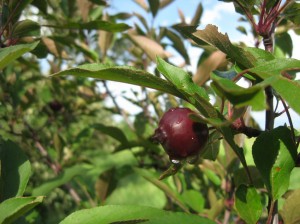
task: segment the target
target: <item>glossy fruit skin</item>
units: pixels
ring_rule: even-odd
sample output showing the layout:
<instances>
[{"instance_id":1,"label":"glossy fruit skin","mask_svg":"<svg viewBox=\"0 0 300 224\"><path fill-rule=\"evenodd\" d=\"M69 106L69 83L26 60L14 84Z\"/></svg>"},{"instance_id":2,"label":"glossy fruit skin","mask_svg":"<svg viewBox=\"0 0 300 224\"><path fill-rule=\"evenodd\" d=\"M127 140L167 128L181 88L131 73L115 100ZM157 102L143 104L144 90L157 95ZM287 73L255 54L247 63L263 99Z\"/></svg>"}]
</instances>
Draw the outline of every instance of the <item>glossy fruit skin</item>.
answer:
<instances>
[{"instance_id":1,"label":"glossy fruit skin","mask_svg":"<svg viewBox=\"0 0 300 224\"><path fill-rule=\"evenodd\" d=\"M156 142L161 144L166 152L169 156L171 160L181 160L186 158L190 156L194 156L199 154L206 144L208 139L209 133L208 128L206 124L200 123L194 121L189 118L189 114L196 113L188 108L171 108L164 114L159 123L159 127L155 131L154 135L152 136L152 140Z\"/></svg>"}]
</instances>

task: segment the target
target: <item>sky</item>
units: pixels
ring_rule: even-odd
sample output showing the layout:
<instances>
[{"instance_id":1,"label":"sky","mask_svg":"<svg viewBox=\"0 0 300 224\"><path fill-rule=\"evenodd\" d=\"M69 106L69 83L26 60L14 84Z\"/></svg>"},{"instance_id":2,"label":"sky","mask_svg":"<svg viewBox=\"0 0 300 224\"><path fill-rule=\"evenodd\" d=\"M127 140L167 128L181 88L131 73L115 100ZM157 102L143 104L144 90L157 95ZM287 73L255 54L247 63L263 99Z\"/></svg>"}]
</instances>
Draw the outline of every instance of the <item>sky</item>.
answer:
<instances>
[{"instance_id":1,"label":"sky","mask_svg":"<svg viewBox=\"0 0 300 224\"><path fill-rule=\"evenodd\" d=\"M237 26L242 25L250 32L250 28L247 23L242 22L238 22L240 15L236 13L233 4L215 0L176 0L158 13L154 20L149 12L147 18L148 22L153 22L154 26L168 26L180 21L178 12L179 8L183 13L188 21L192 18L200 1L202 3L204 10L199 27L199 29L204 29L207 24L212 24L217 26L222 33L227 33L232 42L237 42L242 41L249 46L254 46L254 41L251 35L245 35L236 29ZM125 91L127 96L131 95L131 90L139 91L139 88L128 84L110 82L109 87L112 91L118 103L132 113L138 113L139 109L121 97ZM132 0L110 0L111 7L108 9L108 13L129 12L127 13L137 12L143 15L147 15L143 9ZM189 47L188 51L192 60L190 69L195 72L197 61L201 53L200 49ZM295 35L292 31L290 34L294 43L293 55L292 57L300 60L300 45L295 43L300 43L300 36ZM254 112L253 116L262 127L264 123L264 112ZM176 54L169 60L175 64L182 64L183 60L181 57ZM292 116L295 120L295 124L296 128L300 128L300 116L295 113L296 112L291 111ZM275 125L281 125L288 121L285 116L282 116L276 119ZM125 22L132 26L132 21L130 20ZM107 103L111 105L112 101Z\"/></svg>"}]
</instances>

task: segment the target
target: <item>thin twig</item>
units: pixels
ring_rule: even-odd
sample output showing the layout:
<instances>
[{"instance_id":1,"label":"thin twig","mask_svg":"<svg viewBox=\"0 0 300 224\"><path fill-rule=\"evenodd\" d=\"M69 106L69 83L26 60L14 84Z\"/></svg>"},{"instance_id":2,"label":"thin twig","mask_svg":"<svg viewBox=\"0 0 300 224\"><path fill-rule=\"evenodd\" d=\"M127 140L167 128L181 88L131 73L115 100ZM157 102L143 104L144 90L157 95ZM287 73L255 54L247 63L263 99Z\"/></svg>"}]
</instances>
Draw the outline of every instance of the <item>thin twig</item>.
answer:
<instances>
[{"instance_id":1,"label":"thin twig","mask_svg":"<svg viewBox=\"0 0 300 224\"><path fill-rule=\"evenodd\" d=\"M289 123L291 128L292 134L293 142L296 142L296 139L295 132L293 124L290 113L289 114L289 109L284 100L280 95L279 97L284 107Z\"/></svg>"}]
</instances>

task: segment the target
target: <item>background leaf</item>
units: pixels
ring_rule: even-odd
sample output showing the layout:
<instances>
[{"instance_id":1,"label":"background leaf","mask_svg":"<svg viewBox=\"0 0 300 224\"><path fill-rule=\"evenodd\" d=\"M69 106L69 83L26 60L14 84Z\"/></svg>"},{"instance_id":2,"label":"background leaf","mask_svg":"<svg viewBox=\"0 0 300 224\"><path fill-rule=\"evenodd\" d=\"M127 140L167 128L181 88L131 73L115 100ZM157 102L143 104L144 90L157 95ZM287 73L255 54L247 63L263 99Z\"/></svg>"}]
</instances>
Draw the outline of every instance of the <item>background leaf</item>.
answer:
<instances>
[{"instance_id":1,"label":"background leaf","mask_svg":"<svg viewBox=\"0 0 300 224\"><path fill-rule=\"evenodd\" d=\"M300 219L299 207L300 205L300 189L297 189L290 193L284 203L282 210L280 210L280 213L283 218L284 222L285 223L290 224L294 224L299 223Z\"/></svg>"},{"instance_id":2,"label":"background leaf","mask_svg":"<svg viewBox=\"0 0 300 224\"><path fill-rule=\"evenodd\" d=\"M115 190L108 197L105 202L106 205L118 205L133 204L138 205L149 206L163 209L162 208L165 206L167 200L165 194L158 188L150 182L146 180L138 174L135 173L128 175L119 180Z\"/></svg>"},{"instance_id":3,"label":"background leaf","mask_svg":"<svg viewBox=\"0 0 300 224\"><path fill-rule=\"evenodd\" d=\"M160 4L160 0L148 0L148 3L150 7L151 12L153 16L154 17L155 17L158 11Z\"/></svg>"}]
</instances>

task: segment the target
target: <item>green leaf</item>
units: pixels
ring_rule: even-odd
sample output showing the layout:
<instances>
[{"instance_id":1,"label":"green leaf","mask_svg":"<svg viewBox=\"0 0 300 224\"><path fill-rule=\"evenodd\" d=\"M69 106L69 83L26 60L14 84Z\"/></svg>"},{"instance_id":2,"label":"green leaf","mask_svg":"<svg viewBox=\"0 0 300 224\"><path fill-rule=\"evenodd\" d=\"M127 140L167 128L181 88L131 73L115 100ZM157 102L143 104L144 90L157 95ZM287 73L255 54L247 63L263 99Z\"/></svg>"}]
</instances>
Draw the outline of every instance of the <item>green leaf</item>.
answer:
<instances>
[{"instance_id":1,"label":"green leaf","mask_svg":"<svg viewBox=\"0 0 300 224\"><path fill-rule=\"evenodd\" d=\"M256 60L254 56L249 52L245 51L244 49L239 47L232 44L227 34L221 34L216 26L210 24L209 23L204 30L199 30L195 32L191 28L190 30L186 28L179 28L184 34L190 37L200 45L203 45L203 41L204 42L217 48L221 51L225 53L231 60L235 62L242 67L246 68L250 68L254 66Z\"/></svg>"},{"instance_id":2,"label":"green leaf","mask_svg":"<svg viewBox=\"0 0 300 224\"><path fill-rule=\"evenodd\" d=\"M186 47L184 45L183 41L179 35L171 30L172 29L165 29L165 36L172 41L173 44L172 45L178 52L183 57L187 64L190 64L190 61L189 56L187 52Z\"/></svg>"},{"instance_id":3,"label":"green leaf","mask_svg":"<svg viewBox=\"0 0 300 224\"><path fill-rule=\"evenodd\" d=\"M8 198L18 196L22 196L26 188L29 179L31 174L31 166L29 161L26 156L23 152L18 145L11 141L7 141L0 144L0 165L1 175L0 182L1 190L0 194L1 198L0 197L0 202Z\"/></svg>"},{"instance_id":4,"label":"green leaf","mask_svg":"<svg viewBox=\"0 0 300 224\"><path fill-rule=\"evenodd\" d=\"M261 64L262 64L268 61L274 60L275 58L273 54L269 52L262 49L257 48L253 47L245 47L247 48L242 48L247 52L248 52L255 57L256 61L255 63L256 65L260 63Z\"/></svg>"},{"instance_id":5,"label":"green leaf","mask_svg":"<svg viewBox=\"0 0 300 224\"><path fill-rule=\"evenodd\" d=\"M278 77L273 77L269 79L273 82L271 82L271 85L276 91L278 93L282 96L283 99L285 99L289 106L293 109L299 114L300 114L300 110L299 97L298 97L300 93L300 83L294 80L291 80L281 76L276 76Z\"/></svg>"},{"instance_id":6,"label":"green leaf","mask_svg":"<svg viewBox=\"0 0 300 224\"><path fill-rule=\"evenodd\" d=\"M219 115L215 108L209 103L209 99L207 94L204 88L200 87L194 83L191 76L181 69L170 64L169 64L162 59L157 56L157 67L158 71L162 73L166 78L170 82L176 87L178 91L182 93L189 102L197 107L197 108L204 116L208 117L212 117L214 118L219 116Z\"/></svg>"},{"instance_id":7,"label":"green leaf","mask_svg":"<svg viewBox=\"0 0 300 224\"><path fill-rule=\"evenodd\" d=\"M283 71L292 70L300 70L300 60L285 58L287 59L281 58L277 58L269 61L261 61L256 64L255 67L252 68L248 71L256 74L263 79L266 79L273 76L279 76L281 75Z\"/></svg>"},{"instance_id":8,"label":"green leaf","mask_svg":"<svg viewBox=\"0 0 300 224\"><path fill-rule=\"evenodd\" d=\"M129 205L108 205L89 209L85 209L75 212L62 221L61 224L75 224L80 223L91 224L98 223L96 224L119 223L139 223L139 222L152 224L167 223L165 224L174 223L180 223L191 224L198 223L207 224L211 224L216 223L211 220L196 215L181 213L174 213L150 207L143 206Z\"/></svg>"},{"instance_id":9,"label":"green leaf","mask_svg":"<svg viewBox=\"0 0 300 224\"><path fill-rule=\"evenodd\" d=\"M158 90L169 93L184 99L185 98L172 84L145 71L136 69L136 68L125 66L113 66L95 63L91 64L87 64L74 68L69 69L54 74L51 76L67 75L71 75L78 76L95 78L126 83L150 88Z\"/></svg>"},{"instance_id":10,"label":"green leaf","mask_svg":"<svg viewBox=\"0 0 300 224\"><path fill-rule=\"evenodd\" d=\"M121 150L123 151L119 151L119 152L101 155L91 159L91 161L94 165L93 169L88 170L87 174L96 175L103 173L103 172L113 168L119 168L127 165L131 166L135 166L137 165L137 161L132 152L133 151L127 150Z\"/></svg>"},{"instance_id":11,"label":"green leaf","mask_svg":"<svg viewBox=\"0 0 300 224\"><path fill-rule=\"evenodd\" d=\"M32 190L32 195L35 196L42 195L46 195L52 190L72 180L75 176L85 173L87 170L87 168L83 165L77 165L72 167L64 169L61 174L60 174L56 177L53 179L49 180L45 182L41 185Z\"/></svg>"},{"instance_id":12,"label":"green leaf","mask_svg":"<svg viewBox=\"0 0 300 224\"><path fill-rule=\"evenodd\" d=\"M240 185L236 191L235 194L235 206L241 218L249 224L256 224L260 217L262 213L263 205L262 207L261 199L259 195L254 187L248 187L245 185Z\"/></svg>"},{"instance_id":13,"label":"green leaf","mask_svg":"<svg viewBox=\"0 0 300 224\"><path fill-rule=\"evenodd\" d=\"M195 211L199 213L200 213L203 211L205 203L205 200L201 193L195 190L191 189L192 190L185 190L182 194L181 196L184 202L191 208Z\"/></svg>"},{"instance_id":14,"label":"green leaf","mask_svg":"<svg viewBox=\"0 0 300 224\"><path fill-rule=\"evenodd\" d=\"M299 183L300 175L300 168L298 167L296 167L292 170L290 179L289 190L291 190L300 189L300 181Z\"/></svg>"},{"instance_id":15,"label":"green leaf","mask_svg":"<svg viewBox=\"0 0 300 224\"><path fill-rule=\"evenodd\" d=\"M127 145L129 144L127 139L125 135L122 130L116 127L103 125L104 124L97 123L99 124L95 124L88 128L94 128L99 131L107 135L108 135L117 140L121 143L125 145Z\"/></svg>"},{"instance_id":16,"label":"green leaf","mask_svg":"<svg viewBox=\"0 0 300 224\"><path fill-rule=\"evenodd\" d=\"M46 0L33 0L31 4L38 8L39 10L45 14L47 14L47 4L48 4Z\"/></svg>"},{"instance_id":17,"label":"green leaf","mask_svg":"<svg viewBox=\"0 0 300 224\"><path fill-rule=\"evenodd\" d=\"M286 54L290 57L292 56L293 48L293 42L291 37L288 32L283 32L285 33L277 34L275 40L276 46L280 46L278 47Z\"/></svg>"},{"instance_id":18,"label":"green leaf","mask_svg":"<svg viewBox=\"0 0 300 224\"><path fill-rule=\"evenodd\" d=\"M29 211L37 205L42 202L44 197L42 196L38 196L40 197L23 197L11 198L6 200L0 204L0 223L5 224L11 223Z\"/></svg>"},{"instance_id":19,"label":"green leaf","mask_svg":"<svg viewBox=\"0 0 300 224\"><path fill-rule=\"evenodd\" d=\"M167 199L163 191L136 173L133 173L118 180L118 184L114 190L105 201L105 205L121 205L130 204L148 206L154 207L163 209L166 204Z\"/></svg>"},{"instance_id":20,"label":"green leaf","mask_svg":"<svg viewBox=\"0 0 300 224\"><path fill-rule=\"evenodd\" d=\"M124 23L112 23L108 21L100 20L96 20L98 21L93 21L85 23L80 23L76 22L72 23L71 22L66 24L60 25L45 25L43 26L51 27L59 29L77 29L96 30L102 30L110 32L121 32L129 29L131 27Z\"/></svg>"},{"instance_id":21,"label":"green leaf","mask_svg":"<svg viewBox=\"0 0 300 224\"><path fill-rule=\"evenodd\" d=\"M192 19L190 24L194 26L196 26L200 24L200 20L203 13L203 7L201 2L200 2L197 7L196 11Z\"/></svg>"},{"instance_id":22,"label":"green leaf","mask_svg":"<svg viewBox=\"0 0 300 224\"><path fill-rule=\"evenodd\" d=\"M154 17L155 17L158 11L160 3L160 0L148 0L148 2L151 12L153 16Z\"/></svg>"},{"instance_id":23,"label":"green leaf","mask_svg":"<svg viewBox=\"0 0 300 224\"><path fill-rule=\"evenodd\" d=\"M0 69L2 69L8 65L10 63L20 57L27 52L31 51L32 50L37 46L39 42L32 42L34 43L26 44L22 44L8 47L0 49Z\"/></svg>"},{"instance_id":24,"label":"green leaf","mask_svg":"<svg viewBox=\"0 0 300 224\"><path fill-rule=\"evenodd\" d=\"M252 183L250 183L248 177L247 179L247 174L244 168L241 168L235 171L234 174L234 182L235 186L238 186L242 184L247 185L253 184L255 188L264 188L264 184L261 176L259 171L258 170L255 166L248 166L248 168L252 178Z\"/></svg>"},{"instance_id":25,"label":"green leaf","mask_svg":"<svg viewBox=\"0 0 300 224\"><path fill-rule=\"evenodd\" d=\"M152 172L149 171L149 170L137 168L134 168L134 171L156 186L160 189L172 200L183 210L187 212L189 211L189 210L182 201L182 200L179 194L170 187L164 182L159 180L157 175L156 175Z\"/></svg>"},{"instance_id":26,"label":"green leaf","mask_svg":"<svg viewBox=\"0 0 300 224\"><path fill-rule=\"evenodd\" d=\"M39 36L40 34L40 25L36 22L29 20L24 20L22 21L18 21L14 26L12 32L12 37L15 38L19 38L31 36Z\"/></svg>"},{"instance_id":27,"label":"green leaf","mask_svg":"<svg viewBox=\"0 0 300 224\"><path fill-rule=\"evenodd\" d=\"M282 216L284 223L291 224L295 224L299 223L300 219L299 206L300 208L300 189L296 189L298 190L294 190L291 194L289 194L283 205L282 210L280 210L280 215Z\"/></svg>"},{"instance_id":28,"label":"green leaf","mask_svg":"<svg viewBox=\"0 0 300 224\"><path fill-rule=\"evenodd\" d=\"M236 84L232 81L228 79L220 78L216 75L212 75L212 79L213 81L211 85L214 88L218 90L216 91L219 95L221 94L220 98L221 97L225 96L230 102L238 108L240 108L246 106L251 106L253 110L262 110L266 108L265 101L265 97L262 85L256 85L252 87L246 88L241 87Z\"/></svg>"},{"instance_id":29,"label":"green leaf","mask_svg":"<svg viewBox=\"0 0 300 224\"><path fill-rule=\"evenodd\" d=\"M294 142L292 141L291 132L287 127L281 126L271 131L265 132L258 136L256 140L253 145L252 152L254 160L256 166L260 172L266 186L274 201L279 198L287 191L289 184L290 175L292 170L295 166L295 161L297 157L297 150Z\"/></svg>"}]
</instances>

